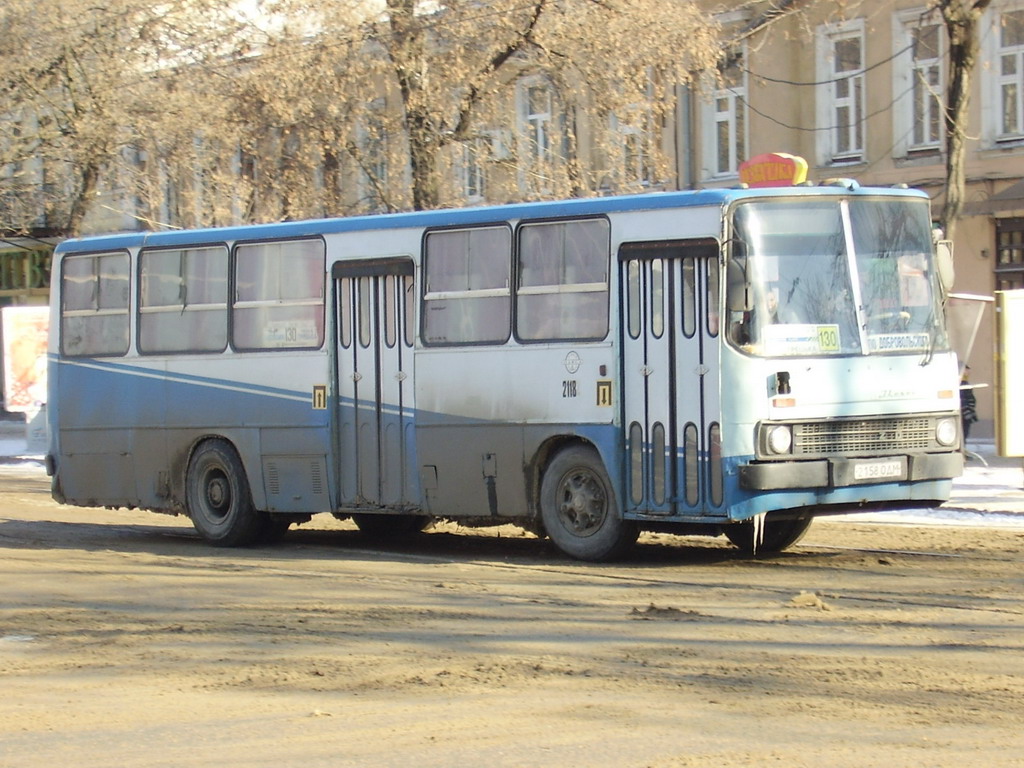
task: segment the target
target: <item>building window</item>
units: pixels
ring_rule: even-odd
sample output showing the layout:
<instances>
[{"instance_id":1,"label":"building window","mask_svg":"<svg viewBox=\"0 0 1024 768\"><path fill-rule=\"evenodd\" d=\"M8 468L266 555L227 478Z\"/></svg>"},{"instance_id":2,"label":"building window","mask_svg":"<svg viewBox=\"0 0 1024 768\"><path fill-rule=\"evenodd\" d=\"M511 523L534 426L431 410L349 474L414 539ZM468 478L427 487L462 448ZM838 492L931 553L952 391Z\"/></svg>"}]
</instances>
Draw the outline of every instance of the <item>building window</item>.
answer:
<instances>
[{"instance_id":1,"label":"building window","mask_svg":"<svg viewBox=\"0 0 1024 768\"><path fill-rule=\"evenodd\" d=\"M930 149L939 146L942 132L942 95L943 91L942 72L941 27L937 24L930 24L911 31L912 43L913 67L912 101L913 109L912 148L921 148Z\"/></svg>"},{"instance_id":2,"label":"building window","mask_svg":"<svg viewBox=\"0 0 1024 768\"><path fill-rule=\"evenodd\" d=\"M556 92L551 83L541 78L532 77L520 81L517 88L518 168L521 193L527 196L540 193L550 193L556 177L555 171L567 155L567 142L564 116L560 113L561 105Z\"/></svg>"},{"instance_id":3,"label":"building window","mask_svg":"<svg viewBox=\"0 0 1024 768\"><path fill-rule=\"evenodd\" d=\"M747 85L743 51L732 51L720 65L719 79L710 102L703 108L704 160L704 176L709 177L737 177L739 164L747 157L746 107L747 103Z\"/></svg>"},{"instance_id":4,"label":"building window","mask_svg":"<svg viewBox=\"0 0 1024 768\"><path fill-rule=\"evenodd\" d=\"M490 139L485 137L479 137L463 144L461 165L463 194L466 200L472 202L478 202L485 199L487 191L485 164L490 155L489 149Z\"/></svg>"},{"instance_id":5,"label":"building window","mask_svg":"<svg viewBox=\"0 0 1024 768\"><path fill-rule=\"evenodd\" d=\"M656 182L652 154L652 133L653 117L646 105L628 109L628 116L612 115L611 126L613 133L617 138L617 144L621 149L617 173L623 187L647 187Z\"/></svg>"},{"instance_id":6,"label":"building window","mask_svg":"<svg viewBox=\"0 0 1024 768\"><path fill-rule=\"evenodd\" d=\"M995 268L995 290L1011 290L1024 288L1024 218L996 219L997 262Z\"/></svg>"},{"instance_id":7,"label":"building window","mask_svg":"<svg viewBox=\"0 0 1024 768\"><path fill-rule=\"evenodd\" d=\"M943 116L945 84L943 58L945 54L944 30L933 16L928 16L921 8L898 15L894 37L895 45L894 88L895 108L893 112L895 141L894 154L903 157L917 153L934 153L940 150L943 134Z\"/></svg>"},{"instance_id":8,"label":"building window","mask_svg":"<svg viewBox=\"0 0 1024 768\"><path fill-rule=\"evenodd\" d=\"M1024 11L1005 12L1001 15L998 33L999 44L997 70L998 74L1000 115L999 128L999 138L1020 139L1024 133L1024 74Z\"/></svg>"},{"instance_id":9,"label":"building window","mask_svg":"<svg viewBox=\"0 0 1024 768\"><path fill-rule=\"evenodd\" d=\"M820 152L825 164L863 161L865 141L865 107L864 34L862 21L839 26L823 28L819 38L819 84L817 93Z\"/></svg>"},{"instance_id":10,"label":"building window","mask_svg":"<svg viewBox=\"0 0 1024 768\"><path fill-rule=\"evenodd\" d=\"M537 81L525 85L523 92L523 119L527 153L530 163L537 165L550 162L552 150L553 99L550 87L545 83Z\"/></svg>"}]
</instances>

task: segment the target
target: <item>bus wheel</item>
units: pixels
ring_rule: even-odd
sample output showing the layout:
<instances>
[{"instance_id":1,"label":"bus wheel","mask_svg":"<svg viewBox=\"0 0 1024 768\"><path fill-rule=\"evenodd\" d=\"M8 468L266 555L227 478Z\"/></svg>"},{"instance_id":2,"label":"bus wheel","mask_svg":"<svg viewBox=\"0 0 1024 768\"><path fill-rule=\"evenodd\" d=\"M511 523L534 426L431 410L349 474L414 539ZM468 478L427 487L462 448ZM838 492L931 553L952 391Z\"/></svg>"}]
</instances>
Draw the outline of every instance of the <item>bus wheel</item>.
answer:
<instances>
[{"instance_id":1,"label":"bus wheel","mask_svg":"<svg viewBox=\"0 0 1024 768\"><path fill-rule=\"evenodd\" d=\"M215 439L204 442L197 447L190 460L186 478L186 505L194 526L204 539L217 546L244 546L257 542L264 530L265 520L253 507L249 486L241 461L233 447L224 440Z\"/></svg>"},{"instance_id":2,"label":"bus wheel","mask_svg":"<svg viewBox=\"0 0 1024 768\"><path fill-rule=\"evenodd\" d=\"M609 560L619 556L635 543L639 530L635 524L620 518L611 484L599 455L591 446L573 446L559 452L549 464L543 476L540 494L541 517L548 535L563 552L577 559L592 561Z\"/></svg>"},{"instance_id":3,"label":"bus wheel","mask_svg":"<svg viewBox=\"0 0 1024 768\"><path fill-rule=\"evenodd\" d=\"M408 514L393 515L377 514L353 514L352 519L362 534L375 538L399 538L422 532L432 521L431 516Z\"/></svg>"},{"instance_id":4,"label":"bus wheel","mask_svg":"<svg viewBox=\"0 0 1024 768\"><path fill-rule=\"evenodd\" d=\"M811 525L812 517L808 516L786 519L775 519L769 514L765 520L762 541L755 546L754 537L755 533L754 520L729 525L724 528L724 533L731 543L747 555L766 553L778 553L796 544L803 536Z\"/></svg>"}]
</instances>

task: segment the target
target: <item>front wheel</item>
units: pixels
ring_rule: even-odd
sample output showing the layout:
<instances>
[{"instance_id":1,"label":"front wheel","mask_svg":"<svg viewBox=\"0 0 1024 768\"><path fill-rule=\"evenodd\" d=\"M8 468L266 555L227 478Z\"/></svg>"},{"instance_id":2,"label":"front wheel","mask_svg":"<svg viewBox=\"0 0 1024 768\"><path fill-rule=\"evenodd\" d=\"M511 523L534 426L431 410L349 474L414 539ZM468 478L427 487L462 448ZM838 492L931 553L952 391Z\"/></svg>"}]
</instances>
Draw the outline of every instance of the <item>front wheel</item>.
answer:
<instances>
[{"instance_id":1,"label":"front wheel","mask_svg":"<svg viewBox=\"0 0 1024 768\"><path fill-rule=\"evenodd\" d=\"M597 451L589 446L573 446L557 453L544 472L540 494L541 514L545 529L552 540L563 552L577 559L591 561L604 561L620 556L635 543L639 533L637 524L621 519L609 478Z\"/></svg>"},{"instance_id":2,"label":"front wheel","mask_svg":"<svg viewBox=\"0 0 1024 768\"><path fill-rule=\"evenodd\" d=\"M195 450L189 462L186 478L186 507L194 526L204 539L217 546L245 546L257 542L265 529L265 518L254 509L249 486L241 460L231 444L221 439L212 439L201 443Z\"/></svg>"}]
</instances>

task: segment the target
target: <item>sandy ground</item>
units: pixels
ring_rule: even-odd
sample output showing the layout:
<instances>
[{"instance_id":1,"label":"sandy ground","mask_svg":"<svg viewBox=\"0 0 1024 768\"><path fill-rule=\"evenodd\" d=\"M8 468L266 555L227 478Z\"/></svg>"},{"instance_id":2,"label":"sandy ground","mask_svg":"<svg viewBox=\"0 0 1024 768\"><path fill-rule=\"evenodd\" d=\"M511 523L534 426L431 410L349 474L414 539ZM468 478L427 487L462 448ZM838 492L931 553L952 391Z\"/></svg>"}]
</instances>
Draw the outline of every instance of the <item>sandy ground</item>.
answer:
<instances>
[{"instance_id":1,"label":"sandy ground","mask_svg":"<svg viewBox=\"0 0 1024 768\"><path fill-rule=\"evenodd\" d=\"M468 533L448 524L413 540L377 546L346 524L321 515L273 548L217 551L199 542L186 521L138 512L63 508L50 501L46 478L38 467L0 466L0 766L599 766L668 768L678 766L1024 766L1024 530L818 520L794 551L770 559L743 560L721 540L645 535L631 559L614 565L586 565L567 560L546 543L510 528Z\"/></svg>"}]
</instances>

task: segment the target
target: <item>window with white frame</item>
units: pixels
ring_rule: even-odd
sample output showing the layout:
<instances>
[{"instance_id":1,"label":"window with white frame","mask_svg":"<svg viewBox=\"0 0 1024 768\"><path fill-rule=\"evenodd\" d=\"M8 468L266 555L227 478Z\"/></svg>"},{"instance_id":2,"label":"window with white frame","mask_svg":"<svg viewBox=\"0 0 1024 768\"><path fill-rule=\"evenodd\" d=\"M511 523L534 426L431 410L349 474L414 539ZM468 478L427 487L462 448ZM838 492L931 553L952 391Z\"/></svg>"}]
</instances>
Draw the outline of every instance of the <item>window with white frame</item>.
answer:
<instances>
[{"instance_id":1,"label":"window with white frame","mask_svg":"<svg viewBox=\"0 0 1024 768\"><path fill-rule=\"evenodd\" d=\"M619 158L617 172L623 186L630 187L646 187L655 182L652 153L652 128L654 121L649 108L645 105L628 110L628 114L613 115L611 119L611 127L621 151Z\"/></svg>"},{"instance_id":2,"label":"window with white frame","mask_svg":"<svg viewBox=\"0 0 1024 768\"><path fill-rule=\"evenodd\" d=\"M944 30L936 15L918 9L901 14L897 18L894 41L896 47L894 73L894 155L904 157L918 153L933 153L940 150L943 134L943 115L945 84L943 60L945 51Z\"/></svg>"},{"instance_id":3,"label":"window with white frame","mask_svg":"<svg viewBox=\"0 0 1024 768\"><path fill-rule=\"evenodd\" d=\"M899 159L921 154L934 154L941 150L944 131L943 118L945 87L945 33L937 13L917 8L896 15L894 24L893 111L893 156Z\"/></svg>"},{"instance_id":4,"label":"window with white frame","mask_svg":"<svg viewBox=\"0 0 1024 768\"><path fill-rule=\"evenodd\" d=\"M998 31L998 59L997 63L998 81L999 120L998 135L1000 139L1017 139L1024 138L1024 10L1001 13Z\"/></svg>"},{"instance_id":5,"label":"window with white frame","mask_svg":"<svg viewBox=\"0 0 1024 768\"><path fill-rule=\"evenodd\" d=\"M562 105L557 92L551 82L541 77L529 77L519 81L516 94L517 106L517 138L519 183L523 194L550 191L554 168L563 161L567 154L566 128Z\"/></svg>"},{"instance_id":6,"label":"window with white frame","mask_svg":"<svg viewBox=\"0 0 1024 768\"><path fill-rule=\"evenodd\" d=\"M747 84L743 50L731 51L722 64L719 73L719 81L712 95L711 101L703 107L702 118L704 142L703 161L704 177L737 177L739 164L747 157Z\"/></svg>"},{"instance_id":7,"label":"window with white frame","mask_svg":"<svg viewBox=\"0 0 1024 768\"><path fill-rule=\"evenodd\" d=\"M817 96L817 116L819 132L819 153L824 164L863 161L865 144L865 86L864 27L862 21L858 20L841 25L822 27L819 36L819 84Z\"/></svg>"},{"instance_id":8,"label":"window with white frame","mask_svg":"<svg viewBox=\"0 0 1024 768\"><path fill-rule=\"evenodd\" d=\"M528 160L534 164L548 163L552 158L553 132L553 94L549 84L539 79L531 79L524 82L521 89L521 119Z\"/></svg>"},{"instance_id":9,"label":"window with white frame","mask_svg":"<svg viewBox=\"0 0 1024 768\"><path fill-rule=\"evenodd\" d=\"M943 115L942 40L942 30L939 24L927 24L913 31L913 123L912 146L916 148L930 148L939 146L942 134Z\"/></svg>"},{"instance_id":10,"label":"window with white frame","mask_svg":"<svg viewBox=\"0 0 1024 768\"><path fill-rule=\"evenodd\" d=\"M463 144L461 165L463 194L468 201L480 201L486 198L486 181L485 162L490 156L490 147L491 139L487 137L478 137Z\"/></svg>"}]
</instances>

